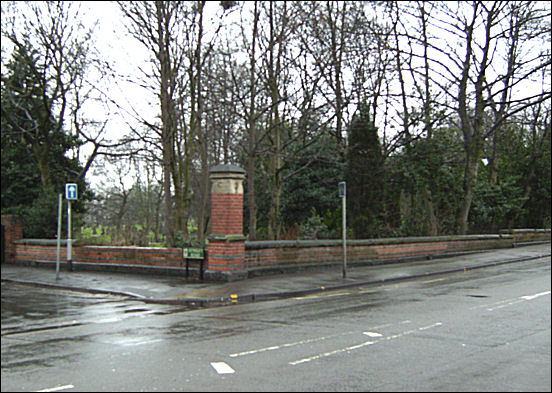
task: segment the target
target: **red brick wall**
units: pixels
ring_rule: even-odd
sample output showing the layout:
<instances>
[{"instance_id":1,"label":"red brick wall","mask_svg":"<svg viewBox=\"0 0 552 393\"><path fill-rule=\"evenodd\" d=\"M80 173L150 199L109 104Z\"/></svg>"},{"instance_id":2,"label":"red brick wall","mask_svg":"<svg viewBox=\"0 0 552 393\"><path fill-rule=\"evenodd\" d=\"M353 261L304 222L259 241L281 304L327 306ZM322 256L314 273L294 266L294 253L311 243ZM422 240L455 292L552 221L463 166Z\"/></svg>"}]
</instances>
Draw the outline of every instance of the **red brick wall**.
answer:
<instances>
[{"instance_id":1,"label":"red brick wall","mask_svg":"<svg viewBox=\"0 0 552 393\"><path fill-rule=\"evenodd\" d=\"M121 247L84 246L72 246L72 261L77 263L100 264L138 265L162 267L180 267L185 268L185 261L182 255L182 248ZM36 262L56 262L57 254L57 246L39 245L17 244L15 262L22 264ZM64 245L60 250L60 262L66 262L66 248ZM189 267L196 268L200 265L198 260L190 260Z\"/></svg>"},{"instance_id":2,"label":"red brick wall","mask_svg":"<svg viewBox=\"0 0 552 393\"><path fill-rule=\"evenodd\" d=\"M208 253L211 269L223 271L236 271L260 268L307 264L337 263L342 261L342 247L337 245L327 246L274 247L266 248L246 247L246 243L240 241L236 242L220 241L212 240L209 245ZM499 239L465 240L457 240L434 242L417 242L394 244L348 245L347 260L353 262L438 254L491 248L510 247L515 243L512 236ZM182 256L182 250L177 248L119 247L91 246L73 246L73 262L96 264L145 265L163 267L185 267L185 261ZM13 247L16 263L26 263L38 261L56 262L57 246L18 244ZM64 245L60 251L62 261L66 261L66 248ZM195 268L199 267L199 260L190 260L190 267ZM541 236L538 240L550 240L550 232ZM16 237L21 235L21 231L15 230Z\"/></svg>"},{"instance_id":3,"label":"red brick wall","mask_svg":"<svg viewBox=\"0 0 552 393\"><path fill-rule=\"evenodd\" d=\"M241 239L221 237L210 240L208 252L208 269L221 272L247 272L255 269L283 267L293 265L318 265L326 263L341 263L343 256L343 251L339 241L287 242L285 246L272 246L271 242L252 242L248 244ZM369 260L396 259L416 256L435 255L458 252L515 246L518 243L529 241L550 241L550 230L518 230L500 235L481 235L432 238L385 239L369 241L348 241L347 260L352 263ZM185 268L185 261L180 248L116 247L94 246L73 246L73 262L103 265L134 265L177 268ZM25 264L39 261L56 262L57 247L52 245L14 244L15 240L21 239L23 234L23 223L21 218L16 216L2 216L2 224L5 225L6 261ZM213 219L214 234L238 236L242 234L243 217L242 212L243 194L211 194L214 202ZM189 260L189 268L198 269L200 265L200 260ZM61 261L66 262L66 246L61 247Z\"/></svg>"},{"instance_id":4,"label":"red brick wall","mask_svg":"<svg viewBox=\"0 0 552 393\"><path fill-rule=\"evenodd\" d=\"M491 237L482 236L478 240L477 236L467 237L454 237L449 240L442 240L419 242L410 239L385 245L387 239L382 239L380 244L375 243L364 245L355 245L348 242L347 253L347 261L352 263L363 261L374 261L386 259L396 259L420 256L443 255L449 253L463 252L497 248L511 247L521 240L530 237L531 241L550 241L550 231L534 233L532 231L530 236L519 233L514 236L510 235ZM245 256L245 269L274 268L295 265L314 265L326 263L338 263L343 261L343 250L341 245L320 245L310 246L306 245L283 247L264 247L261 242L253 242L257 245L250 245L246 243Z\"/></svg>"}]
</instances>

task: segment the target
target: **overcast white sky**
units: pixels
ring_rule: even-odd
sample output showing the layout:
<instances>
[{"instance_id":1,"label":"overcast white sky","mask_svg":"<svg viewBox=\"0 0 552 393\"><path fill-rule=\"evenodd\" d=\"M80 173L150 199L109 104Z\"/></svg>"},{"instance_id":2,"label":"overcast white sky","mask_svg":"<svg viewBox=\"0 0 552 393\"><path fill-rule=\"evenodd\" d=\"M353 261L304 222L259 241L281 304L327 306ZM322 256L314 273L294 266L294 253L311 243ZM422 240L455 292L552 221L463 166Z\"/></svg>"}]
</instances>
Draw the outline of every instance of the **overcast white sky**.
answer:
<instances>
[{"instance_id":1,"label":"overcast white sky","mask_svg":"<svg viewBox=\"0 0 552 393\"><path fill-rule=\"evenodd\" d=\"M83 3L83 9L87 9L85 18L92 23L97 20L98 24L94 35L97 48L103 58L112 65L113 69L121 75L131 77L140 73L138 66L147 66L148 54L145 48L138 42L127 34L118 5L109 1L92 1ZM148 92L134 83L126 82L116 79L104 80L106 92L118 103L130 111L131 106L143 113L148 113L148 118L155 115L157 108L153 108L146 103L154 97L147 97ZM126 126L123 119L119 119L115 113L108 114L110 121L108 125L109 133L115 136L124 134ZM107 114L99 112L98 115L104 116Z\"/></svg>"}]
</instances>

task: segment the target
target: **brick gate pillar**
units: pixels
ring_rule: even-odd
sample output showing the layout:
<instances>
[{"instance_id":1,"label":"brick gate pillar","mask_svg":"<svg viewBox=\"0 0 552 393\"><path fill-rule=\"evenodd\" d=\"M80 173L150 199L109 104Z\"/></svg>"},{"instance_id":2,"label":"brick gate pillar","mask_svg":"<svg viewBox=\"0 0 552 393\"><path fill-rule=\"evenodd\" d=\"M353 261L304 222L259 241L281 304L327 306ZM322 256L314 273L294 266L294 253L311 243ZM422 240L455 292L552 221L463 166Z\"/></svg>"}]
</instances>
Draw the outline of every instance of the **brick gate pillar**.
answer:
<instances>
[{"instance_id":1,"label":"brick gate pillar","mask_svg":"<svg viewBox=\"0 0 552 393\"><path fill-rule=\"evenodd\" d=\"M211 228L210 232L207 259L207 269L204 276L206 280L229 281L242 279L247 277L245 266L245 237L243 233L243 181L245 177L245 171L241 168L234 165L218 165L210 169L211 191Z\"/></svg>"},{"instance_id":2,"label":"brick gate pillar","mask_svg":"<svg viewBox=\"0 0 552 393\"><path fill-rule=\"evenodd\" d=\"M22 217L14 215L1 215L1 221L3 233L2 256L2 263L6 262L11 263L15 262L16 251L14 241L18 240L23 238L23 222Z\"/></svg>"}]
</instances>

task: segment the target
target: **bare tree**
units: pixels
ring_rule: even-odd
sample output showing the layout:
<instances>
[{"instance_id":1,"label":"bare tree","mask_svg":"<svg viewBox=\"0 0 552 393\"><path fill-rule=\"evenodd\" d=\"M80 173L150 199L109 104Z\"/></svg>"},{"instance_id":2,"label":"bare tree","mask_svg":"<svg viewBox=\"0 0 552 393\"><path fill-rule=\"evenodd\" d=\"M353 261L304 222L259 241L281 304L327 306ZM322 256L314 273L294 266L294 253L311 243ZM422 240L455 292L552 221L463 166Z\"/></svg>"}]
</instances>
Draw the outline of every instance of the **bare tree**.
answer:
<instances>
[{"instance_id":1,"label":"bare tree","mask_svg":"<svg viewBox=\"0 0 552 393\"><path fill-rule=\"evenodd\" d=\"M190 87L189 91L190 103L189 109L190 113L188 131L197 137L197 147L199 155L199 180L198 243L203 244L207 230L209 217L208 205L209 201L209 169L212 163L211 157L212 140L215 134L214 130L204 128L205 114L205 103L208 93L204 86L208 84L206 78L214 73L207 66L217 67L212 62L214 48L219 40L219 33L224 23L224 16L228 13L232 12L233 4L226 2L219 3L222 9L222 15L216 15L209 33L211 38L207 37L207 32L204 25L204 15L205 1L199 1L195 3L193 17L189 23L188 31L192 32L188 40L193 47L193 51L189 51L187 62ZM220 105L225 104L221 101Z\"/></svg>"},{"instance_id":2,"label":"bare tree","mask_svg":"<svg viewBox=\"0 0 552 393\"><path fill-rule=\"evenodd\" d=\"M527 160L528 162L522 181L523 193L520 199L521 203L517 206L516 213L509 219L508 227L513 228L516 221L519 217L533 190L532 187L537 171L537 163L543 156L546 143L550 141L552 126L552 113L550 103L543 102L529 107L519 115L521 124L528 128L527 142L530 154ZM546 225L543 221L543 226Z\"/></svg>"},{"instance_id":3,"label":"bare tree","mask_svg":"<svg viewBox=\"0 0 552 393\"><path fill-rule=\"evenodd\" d=\"M512 38L516 36L504 33L512 31L512 23L504 23L511 10L506 2L495 2L490 4L483 2L472 2L470 8L472 18L459 21L464 35L464 42L466 53L459 68L460 72L458 82L458 112L460 120L460 126L464 139L465 159L464 182L464 193L457 217L457 228L459 233L464 234L468 228L468 217L473 197L478 168L483 150L483 143L487 134L484 128L485 111L491 104L493 96L497 94L495 88L498 84L511 93L514 86L528 80L537 71L550 66L550 58L538 56L524 59L524 72L512 81L508 79L511 74L508 63L515 60L515 56L507 55L510 61L505 63L506 73L497 75L493 70L501 68L495 55L500 49L500 44L507 37ZM527 92L515 98L501 91L503 97L510 97L510 103L501 109L500 122L522 109L551 98L550 87L545 91L535 94ZM546 13L540 12L528 19L520 18L518 23L526 23L534 18L541 19L546 17ZM478 26L481 26L481 35L477 35ZM487 91L493 91L491 96L487 95ZM525 1L523 6L529 6Z\"/></svg>"},{"instance_id":4,"label":"bare tree","mask_svg":"<svg viewBox=\"0 0 552 393\"><path fill-rule=\"evenodd\" d=\"M300 38L303 42L303 46L308 50L313 62L315 71L325 83L319 86L319 93L326 101L330 109L330 115L335 123L334 135L339 141L343 141L344 112L348 103L348 96L344 84L344 76L348 51L352 42L350 40L353 29L350 23L352 13L355 9L353 2L328 1L324 3L315 2L300 4L301 18L306 21L302 36Z\"/></svg>"},{"instance_id":5,"label":"bare tree","mask_svg":"<svg viewBox=\"0 0 552 393\"><path fill-rule=\"evenodd\" d=\"M412 141L419 138L432 139L434 125L440 120L433 114L438 113L431 88L433 82L430 73L430 61L429 52L430 48L429 22L434 6L425 2L406 3L394 2L388 4L394 41L393 50L395 54L396 73L399 85L401 109L397 117L402 124L398 146L403 147L409 152ZM428 219L429 227L429 235L438 235L438 219L436 215L430 184L431 179L423 179L419 178L416 190L410 190L410 203L413 204L421 198L421 207ZM414 19L409 21L405 15Z\"/></svg>"},{"instance_id":6,"label":"bare tree","mask_svg":"<svg viewBox=\"0 0 552 393\"><path fill-rule=\"evenodd\" d=\"M485 137L491 138L491 150L488 154L489 158L489 181L493 184L497 184L497 145L502 133L508 128L503 126L508 122L509 117L534 106L533 113L540 113L542 109L542 102L550 98L550 85L546 86L546 74L550 72L550 11L543 8L544 4L536 2L512 1L505 6L505 17L504 26L499 33L504 46L504 53L501 57L505 65L495 82L490 83L486 86L492 124ZM534 80L535 84L539 83L538 75L542 75L541 92L529 99L524 99L520 103L514 95L514 90L517 84L528 78Z\"/></svg>"},{"instance_id":7,"label":"bare tree","mask_svg":"<svg viewBox=\"0 0 552 393\"><path fill-rule=\"evenodd\" d=\"M28 54L36 58L36 67L32 67L35 79L39 82L43 93L40 98L43 110L27 114L34 124L33 129L26 129L7 112L2 109L3 115L22 135L32 146L40 169L42 182L45 189L49 189L53 185L47 158L52 147L53 135L69 131L82 142L75 150L76 158L84 160L83 170L75 174L71 181L79 181L83 179L97 156L109 154L110 149L126 142L113 142L105 139L105 127L108 120L90 121L83 114L86 104L98 98L97 91L91 71L98 71L99 57L91 43L95 27L84 27L81 18L81 7L70 2L49 1L41 3L11 3L11 13L7 10L2 9L2 36L17 50L25 50ZM17 97L10 95L10 89L6 89L4 99L10 100L17 106ZM81 155L83 144L92 146L86 156Z\"/></svg>"},{"instance_id":8,"label":"bare tree","mask_svg":"<svg viewBox=\"0 0 552 393\"><path fill-rule=\"evenodd\" d=\"M207 222L209 147L209 130L203 130L205 90L203 86L204 80L204 71L208 58L215 43L221 22L210 33L210 40L206 41L207 33L204 28L204 15L205 1L185 2L143 1L145 2L119 2L120 8L129 22L129 32L149 50L154 70L152 74L144 73L159 100L161 117L160 127L144 121L153 131L158 133L161 143L165 201L168 220L167 244L172 245L177 232L188 238L187 222L190 214L189 209L192 198L192 172L194 165L194 157L198 156L200 172L199 192L195 194L199 199L198 223L200 241L203 241ZM225 4L223 8L227 9L229 4Z\"/></svg>"},{"instance_id":9,"label":"bare tree","mask_svg":"<svg viewBox=\"0 0 552 393\"><path fill-rule=\"evenodd\" d=\"M456 113L457 125L463 137L464 157L463 193L457 213L456 224L458 233L466 233L468 229L468 217L473 198L478 171L486 139L500 136L500 128L506 119L527 108L550 99L550 85L536 93L525 87L543 69L550 69L550 52L539 50L550 31L549 24L541 25L550 15L542 3L518 2L491 2L474 1L458 3L432 3L428 13L425 3L414 7L404 6L394 20L406 23L401 33L409 44L396 52L404 54L406 69L411 71L416 94L421 105L420 117L425 131L431 132L433 125L432 121L440 121L432 113ZM421 29L414 35L408 33L410 15L415 17ZM403 125L414 124L416 119L410 118ZM407 105L403 104L406 116L410 116ZM411 49L416 47L422 48L422 52ZM521 54L521 48L527 48L526 53ZM441 98L437 102L435 94L440 94ZM489 124L489 114L493 114ZM419 61L411 63L411 59ZM429 36L430 28L433 33ZM422 82L419 86L417 80Z\"/></svg>"},{"instance_id":10,"label":"bare tree","mask_svg":"<svg viewBox=\"0 0 552 393\"><path fill-rule=\"evenodd\" d=\"M184 82L180 79L185 76L184 71L187 47L178 42L186 37L184 15L188 12L183 2L145 2L119 2L120 9L127 20L129 32L149 50L154 68L153 74L144 73L146 78L155 90L159 100L161 119L160 127L147 123L152 131L156 132L160 139L164 186L165 207L167 219L167 245L173 246L176 231L186 231L185 204L189 196L188 182L184 179L189 179L189 166L191 143L190 135L184 130L178 130L178 126L183 124L179 117L179 97L184 96Z\"/></svg>"}]
</instances>

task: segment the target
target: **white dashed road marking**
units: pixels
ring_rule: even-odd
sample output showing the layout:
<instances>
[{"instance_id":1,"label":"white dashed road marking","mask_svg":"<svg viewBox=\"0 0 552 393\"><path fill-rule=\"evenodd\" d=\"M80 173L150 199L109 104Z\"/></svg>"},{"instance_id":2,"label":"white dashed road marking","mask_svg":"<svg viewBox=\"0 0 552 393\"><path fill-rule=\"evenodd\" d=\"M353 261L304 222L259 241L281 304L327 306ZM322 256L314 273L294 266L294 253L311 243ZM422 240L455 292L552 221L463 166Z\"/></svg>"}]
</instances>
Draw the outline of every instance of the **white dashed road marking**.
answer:
<instances>
[{"instance_id":1,"label":"white dashed road marking","mask_svg":"<svg viewBox=\"0 0 552 393\"><path fill-rule=\"evenodd\" d=\"M257 353L285 348L319 341L329 339L327 338L332 338L344 335L351 334L354 332L346 332L344 333L332 335L303 340L295 342L278 345L251 350L237 353L230 354L229 357L236 357L255 354Z\"/></svg>"},{"instance_id":2,"label":"white dashed road marking","mask_svg":"<svg viewBox=\"0 0 552 393\"><path fill-rule=\"evenodd\" d=\"M371 337L382 337L382 334L375 332L363 332L363 334L368 336Z\"/></svg>"},{"instance_id":3,"label":"white dashed road marking","mask_svg":"<svg viewBox=\"0 0 552 393\"><path fill-rule=\"evenodd\" d=\"M527 300L531 300L538 297L546 295L548 295L552 292L550 291L547 291L539 293L533 295L521 296L522 299Z\"/></svg>"},{"instance_id":4,"label":"white dashed road marking","mask_svg":"<svg viewBox=\"0 0 552 393\"><path fill-rule=\"evenodd\" d=\"M235 370L230 367L227 363L223 362L210 362L211 366L216 370L218 374L231 374L235 373Z\"/></svg>"},{"instance_id":5,"label":"white dashed road marking","mask_svg":"<svg viewBox=\"0 0 552 393\"><path fill-rule=\"evenodd\" d=\"M308 362L324 357L330 356L339 353L346 352L354 350L370 345L389 340L405 336L410 334L429 329L442 325L441 321L433 324L415 329L387 337L382 338L375 341L367 341L363 343L356 345L343 348L328 352L323 353L306 358L300 359L296 361L289 362L290 365L295 365ZM370 332L364 332L365 334Z\"/></svg>"},{"instance_id":6,"label":"white dashed road marking","mask_svg":"<svg viewBox=\"0 0 552 393\"><path fill-rule=\"evenodd\" d=\"M471 309L483 308L487 308L487 311L494 311L494 310L521 303L525 301L529 301L545 295L550 295L551 291L546 291L538 293L531 295L526 295L515 298L498 301L490 304L486 304L480 305L470 308Z\"/></svg>"},{"instance_id":7,"label":"white dashed road marking","mask_svg":"<svg viewBox=\"0 0 552 393\"><path fill-rule=\"evenodd\" d=\"M71 389L74 388L74 385L70 384L69 385L65 385L52 388L42 389L44 390L39 390L36 392L54 392L67 389Z\"/></svg>"},{"instance_id":8,"label":"white dashed road marking","mask_svg":"<svg viewBox=\"0 0 552 393\"><path fill-rule=\"evenodd\" d=\"M277 350L294 346L306 344L337 337L342 336L349 335L358 333L355 331L349 331L347 332L307 339L294 342L277 345L245 351L228 355L233 358L242 356L251 355L267 351ZM384 328L385 327L391 326L394 324L383 324L383 325L371 327L374 329ZM411 320L405 320L398 323L399 325L411 323ZM363 332L363 334L370 335L367 333L376 334L380 333L367 332Z\"/></svg>"},{"instance_id":9,"label":"white dashed road marking","mask_svg":"<svg viewBox=\"0 0 552 393\"><path fill-rule=\"evenodd\" d=\"M316 355L311 357L298 360L297 361L289 362L290 365L295 365L303 363L312 361L320 358L330 356L339 353L353 350L361 348L365 346L366 346L374 344L374 342L372 341L367 341L365 342L357 345L351 346L344 348Z\"/></svg>"}]
</instances>

